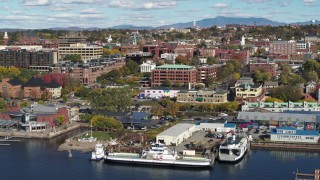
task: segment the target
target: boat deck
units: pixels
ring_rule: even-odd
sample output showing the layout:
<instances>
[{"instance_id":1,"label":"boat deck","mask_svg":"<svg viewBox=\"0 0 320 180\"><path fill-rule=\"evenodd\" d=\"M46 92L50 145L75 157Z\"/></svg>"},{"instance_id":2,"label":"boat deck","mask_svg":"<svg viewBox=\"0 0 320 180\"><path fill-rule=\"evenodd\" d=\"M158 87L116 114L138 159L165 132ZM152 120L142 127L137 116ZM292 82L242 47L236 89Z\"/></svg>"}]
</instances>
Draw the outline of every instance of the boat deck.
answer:
<instances>
[{"instance_id":1,"label":"boat deck","mask_svg":"<svg viewBox=\"0 0 320 180\"><path fill-rule=\"evenodd\" d=\"M145 159L140 157L135 154L131 155L127 154L115 155L110 154L106 157L105 161L110 161L124 163L143 164L163 165L174 166L193 167L204 167L211 166L214 162L215 161L210 159L204 158L192 157L188 157L175 160L154 159L147 158Z\"/></svg>"}]
</instances>

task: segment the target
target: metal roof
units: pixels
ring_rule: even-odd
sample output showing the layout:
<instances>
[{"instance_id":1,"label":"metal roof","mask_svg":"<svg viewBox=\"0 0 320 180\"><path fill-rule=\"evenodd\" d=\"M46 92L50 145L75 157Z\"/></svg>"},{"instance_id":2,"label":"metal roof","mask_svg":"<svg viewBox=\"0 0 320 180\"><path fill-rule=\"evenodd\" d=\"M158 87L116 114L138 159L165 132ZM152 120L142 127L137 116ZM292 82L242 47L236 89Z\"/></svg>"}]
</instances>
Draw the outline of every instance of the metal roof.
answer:
<instances>
[{"instance_id":1,"label":"metal roof","mask_svg":"<svg viewBox=\"0 0 320 180\"><path fill-rule=\"evenodd\" d=\"M280 134L284 135L282 134L289 135L304 135L315 136L319 136L319 131L305 130L301 130L291 127L279 127L281 128L273 129L270 131L270 134ZM281 133L277 131L279 130L286 130L295 131L295 133L294 134L290 133Z\"/></svg>"},{"instance_id":2,"label":"metal roof","mask_svg":"<svg viewBox=\"0 0 320 180\"><path fill-rule=\"evenodd\" d=\"M184 123L186 124L178 124L172 127L171 127L168 129L157 135L158 136L177 136L181 134L189 129L194 126L196 125L192 124L188 124Z\"/></svg>"},{"instance_id":3,"label":"metal roof","mask_svg":"<svg viewBox=\"0 0 320 180\"><path fill-rule=\"evenodd\" d=\"M0 120L0 124L1 128L3 126L11 126L15 124L18 124L18 121L4 120Z\"/></svg>"},{"instance_id":4,"label":"metal roof","mask_svg":"<svg viewBox=\"0 0 320 180\"><path fill-rule=\"evenodd\" d=\"M195 68L194 66L190 66L181 64L164 64L166 65L157 66L156 69L195 69Z\"/></svg>"}]
</instances>

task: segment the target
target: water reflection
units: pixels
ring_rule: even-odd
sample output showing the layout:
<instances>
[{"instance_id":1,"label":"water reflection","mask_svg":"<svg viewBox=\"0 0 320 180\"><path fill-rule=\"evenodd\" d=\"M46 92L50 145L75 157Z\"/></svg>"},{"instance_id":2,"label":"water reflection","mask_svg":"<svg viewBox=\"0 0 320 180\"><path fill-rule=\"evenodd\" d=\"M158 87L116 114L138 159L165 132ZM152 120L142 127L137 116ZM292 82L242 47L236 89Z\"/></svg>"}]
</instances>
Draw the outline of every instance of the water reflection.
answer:
<instances>
[{"instance_id":1,"label":"water reflection","mask_svg":"<svg viewBox=\"0 0 320 180\"><path fill-rule=\"evenodd\" d=\"M168 167L160 166L152 166L142 165L128 164L108 163L110 162L106 163L106 164L108 171L116 170L117 169L121 169L122 174L120 175L123 177L134 177L141 176L143 173L143 177L148 177L148 179L176 179L180 177L190 177L194 176L197 179L209 179L212 175L214 166L213 168L200 169L202 168L184 168L174 167L166 166Z\"/></svg>"},{"instance_id":2,"label":"water reflection","mask_svg":"<svg viewBox=\"0 0 320 180\"><path fill-rule=\"evenodd\" d=\"M291 151L270 151L270 155L275 157L276 159L284 161L293 161L297 159L295 158L302 157L318 157L319 155L319 153L311 152L307 152Z\"/></svg>"},{"instance_id":3,"label":"water reflection","mask_svg":"<svg viewBox=\"0 0 320 180\"><path fill-rule=\"evenodd\" d=\"M236 177L238 173L244 171L246 168L248 164L251 157L251 151L247 151L247 152L243 158L238 162L234 163L230 162L223 162L217 161L216 165L215 170L219 171L223 171L224 173L230 175L228 176L232 176Z\"/></svg>"}]
</instances>

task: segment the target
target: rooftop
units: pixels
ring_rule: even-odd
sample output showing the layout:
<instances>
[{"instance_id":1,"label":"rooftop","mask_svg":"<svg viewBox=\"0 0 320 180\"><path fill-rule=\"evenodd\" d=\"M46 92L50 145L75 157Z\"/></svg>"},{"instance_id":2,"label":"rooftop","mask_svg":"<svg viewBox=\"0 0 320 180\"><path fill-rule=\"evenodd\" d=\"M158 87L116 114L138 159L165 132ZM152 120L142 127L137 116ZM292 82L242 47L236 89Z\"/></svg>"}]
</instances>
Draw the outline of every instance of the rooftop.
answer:
<instances>
[{"instance_id":1,"label":"rooftop","mask_svg":"<svg viewBox=\"0 0 320 180\"><path fill-rule=\"evenodd\" d=\"M195 69L195 68L194 66L190 66L181 64L164 64L166 65L157 66L156 69Z\"/></svg>"},{"instance_id":2,"label":"rooftop","mask_svg":"<svg viewBox=\"0 0 320 180\"><path fill-rule=\"evenodd\" d=\"M282 134L299 135L304 135L319 136L319 131L305 130L295 129L297 128L291 127L279 127L281 128L273 129L270 131L270 134ZM295 131L295 134L286 132L286 130L289 131ZM278 131L280 130L281 132Z\"/></svg>"},{"instance_id":3,"label":"rooftop","mask_svg":"<svg viewBox=\"0 0 320 180\"><path fill-rule=\"evenodd\" d=\"M159 134L157 135L160 136L177 136L181 134L190 128L196 125L193 124L178 124L166 130Z\"/></svg>"}]
</instances>

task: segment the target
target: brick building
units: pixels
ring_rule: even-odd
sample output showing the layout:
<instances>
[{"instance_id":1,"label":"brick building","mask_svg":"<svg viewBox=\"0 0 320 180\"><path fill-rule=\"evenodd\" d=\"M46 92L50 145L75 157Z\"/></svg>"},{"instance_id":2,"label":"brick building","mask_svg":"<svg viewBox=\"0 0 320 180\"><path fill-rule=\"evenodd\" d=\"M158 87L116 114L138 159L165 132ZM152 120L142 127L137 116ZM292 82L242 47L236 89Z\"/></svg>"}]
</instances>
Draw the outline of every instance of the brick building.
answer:
<instances>
[{"instance_id":1,"label":"brick building","mask_svg":"<svg viewBox=\"0 0 320 180\"><path fill-rule=\"evenodd\" d=\"M140 51L139 46L137 45L122 45L120 49L121 53L121 54L125 54L132 53Z\"/></svg>"},{"instance_id":2,"label":"brick building","mask_svg":"<svg viewBox=\"0 0 320 180\"><path fill-rule=\"evenodd\" d=\"M23 97L23 92L21 88L23 82L17 78L11 79L7 78L3 78L1 82L0 83L0 89L1 97L17 98L22 97Z\"/></svg>"},{"instance_id":3,"label":"brick building","mask_svg":"<svg viewBox=\"0 0 320 180\"><path fill-rule=\"evenodd\" d=\"M125 64L125 60L119 56L113 57L110 56L105 58L103 57L98 60L94 60L89 63L83 63L79 64L77 63L75 64L68 61L62 62L59 63L51 66L50 68L50 72L54 73L58 73L65 74L75 79L80 81L81 83L86 85L94 83L96 83L96 79L103 74L105 74L111 71L111 70L120 68L124 66Z\"/></svg>"},{"instance_id":4,"label":"brick building","mask_svg":"<svg viewBox=\"0 0 320 180\"><path fill-rule=\"evenodd\" d=\"M47 66L53 64L57 62L57 58L58 56L57 51L51 50L42 50L36 51L28 50L17 48L18 49L14 49L0 50L0 66L9 66L22 67L26 68L32 66Z\"/></svg>"},{"instance_id":5,"label":"brick building","mask_svg":"<svg viewBox=\"0 0 320 180\"><path fill-rule=\"evenodd\" d=\"M198 66L197 69L197 82L200 82L205 83L206 81L209 77L214 78L216 78L217 74L218 68L222 66L223 65L201 65L203 66Z\"/></svg>"},{"instance_id":6,"label":"brick building","mask_svg":"<svg viewBox=\"0 0 320 180\"><path fill-rule=\"evenodd\" d=\"M178 64L173 65L165 64L166 65L159 66L152 70L152 86L160 86L167 80L174 84L175 83L185 84L192 83L196 83L197 81L197 72L196 68L192 66L182 65L176 65Z\"/></svg>"},{"instance_id":7,"label":"brick building","mask_svg":"<svg viewBox=\"0 0 320 180\"><path fill-rule=\"evenodd\" d=\"M271 54L284 54L288 55L296 53L297 45L296 41L282 41L278 40L280 41L274 41L270 43L269 52Z\"/></svg>"},{"instance_id":8,"label":"brick building","mask_svg":"<svg viewBox=\"0 0 320 180\"><path fill-rule=\"evenodd\" d=\"M200 54L198 54L202 57L215 57L215 48L200 48L199 51Z\"/></svg>"}]
</instances>

